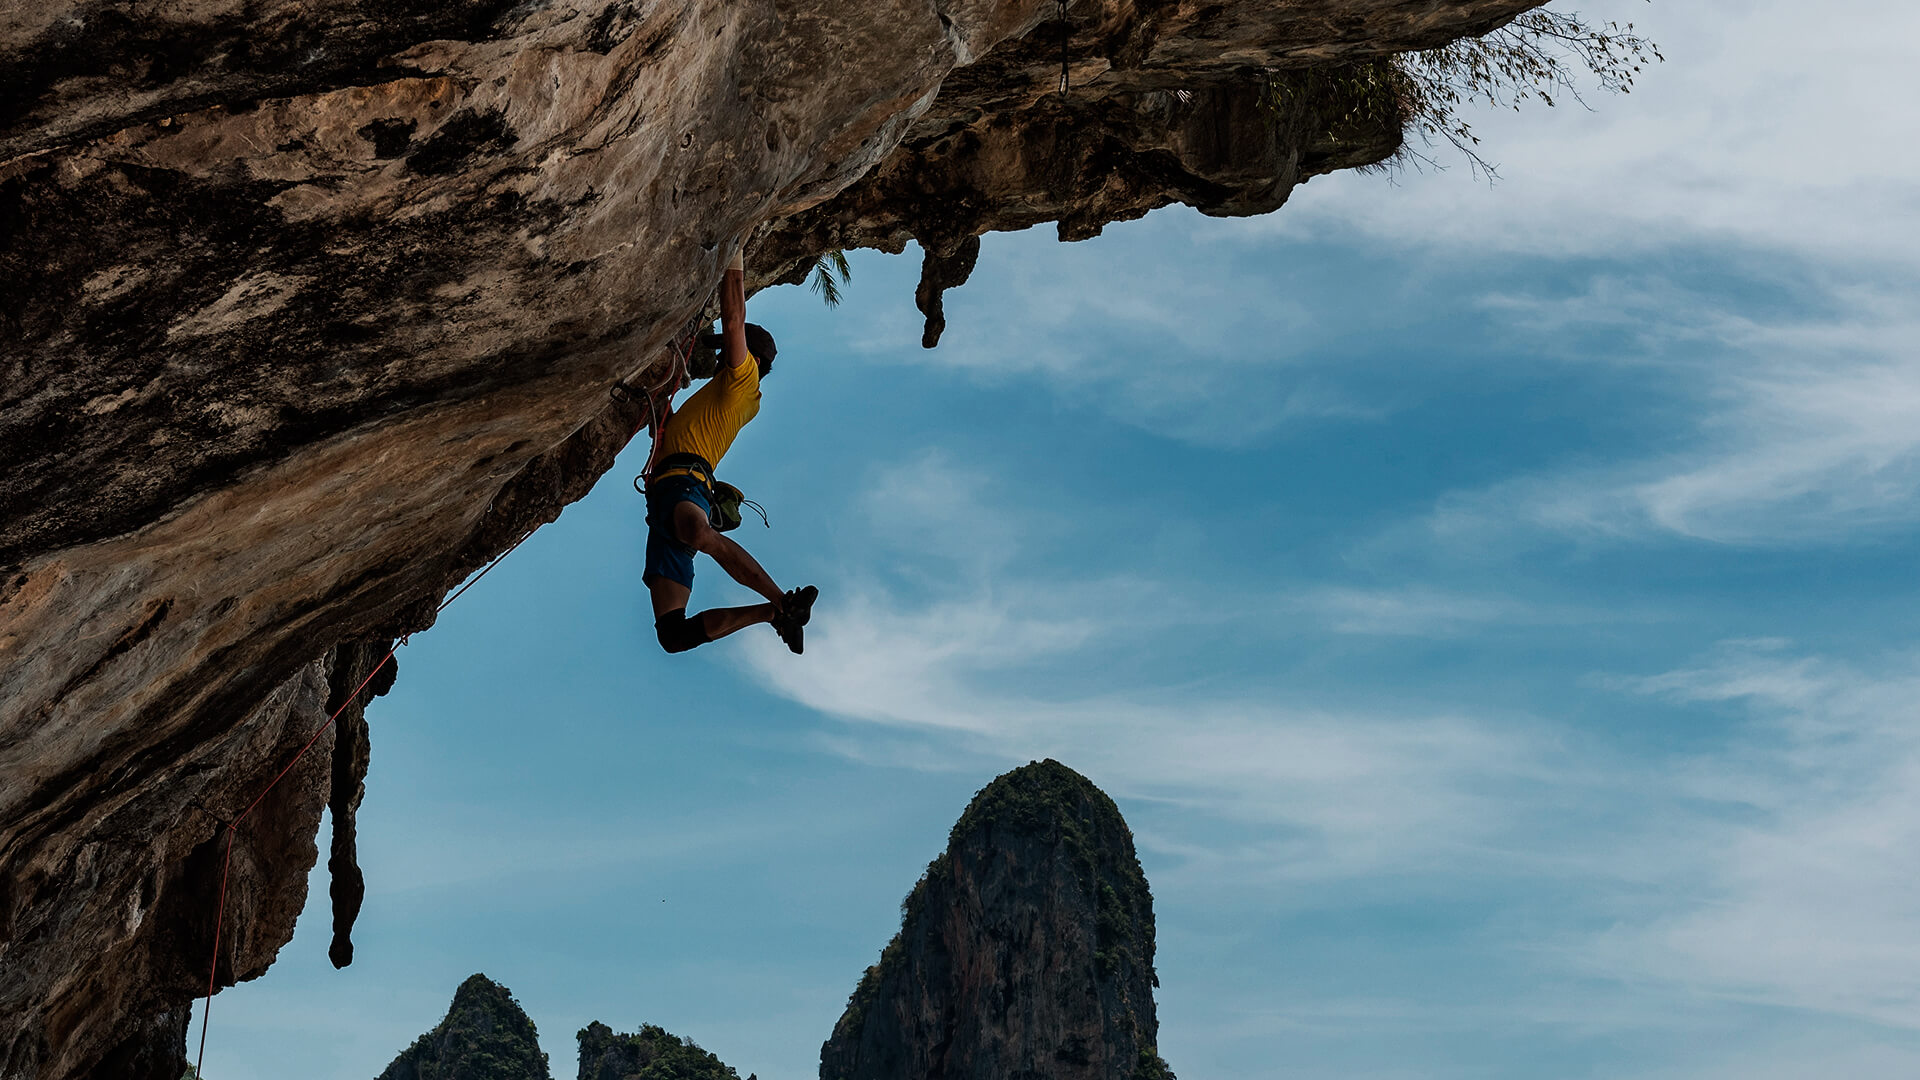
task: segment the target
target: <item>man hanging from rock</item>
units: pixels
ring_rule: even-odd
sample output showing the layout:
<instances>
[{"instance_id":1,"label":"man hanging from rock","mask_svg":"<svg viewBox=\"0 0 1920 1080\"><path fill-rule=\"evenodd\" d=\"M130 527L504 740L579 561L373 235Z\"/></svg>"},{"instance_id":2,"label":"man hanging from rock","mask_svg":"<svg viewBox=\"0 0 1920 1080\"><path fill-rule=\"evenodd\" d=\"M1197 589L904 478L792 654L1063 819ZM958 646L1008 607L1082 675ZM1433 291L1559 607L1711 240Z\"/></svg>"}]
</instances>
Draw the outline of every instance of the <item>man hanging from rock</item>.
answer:
<instances>
[{"instance_id":1,"label":"man hanging from rock","mask_svg":"<svg viewBox=\"0 0 1920 1080\"><path fill-rule=\"evenodd\" d=\"M716 489L713 471L743 427L758 414L761 396L760 382L770 370L777 350L771 335L761 326L746 323L742 256L736 252L720 289L721 338L719 366L714 376L671 415L659 433L656 460L645 484L648 532L643 579L650 590L658 639L668 653L682 652L759 623L769 623L794 654L803 652L803 630L819 591L812 585L784 592L745 549L716 529L711 520ZM690 617L686 614L694 576L693 557L697 551L709 555L736 581L765 597L767 602L749 606L708 609Z\"/></svg>"}]
</instances>

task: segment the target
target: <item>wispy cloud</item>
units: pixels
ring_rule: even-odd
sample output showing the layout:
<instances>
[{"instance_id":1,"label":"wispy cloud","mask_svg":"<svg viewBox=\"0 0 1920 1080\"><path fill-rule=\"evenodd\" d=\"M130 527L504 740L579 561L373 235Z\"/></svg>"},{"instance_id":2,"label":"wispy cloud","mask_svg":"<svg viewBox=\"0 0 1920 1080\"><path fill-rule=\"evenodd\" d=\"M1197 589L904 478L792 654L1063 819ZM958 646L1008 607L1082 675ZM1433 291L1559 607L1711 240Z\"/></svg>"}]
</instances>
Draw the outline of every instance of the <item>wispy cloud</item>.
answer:
<instances>
[{"instance_id":1,"label":"wispy cloud","mask_svg":"<svg viewBox=\"0 0 1920 1080\"><path fill-rule=\"evenodd\" d=\"M918 362L1000 385L1039 383L1074 407L1095 409L1173 440L1214 448L1246 445L1282 428L1307 422L1374 422L1391 413L1391 404L1353 396L1323 370L1316 348L1327 329L1307 297L1288 295L1277 286L1257 307L1230 302L1211 273L1195 272L1223 256L1195 239L1185 217L1152 218L1132 226L1124 237L1077 245L1012 244L988 235L975 281L948 295L949 328L938 350L913 354ZM896 311L855 333L856 349L898 363L897 347L910 328Z\"/></svg>"},{"instance_id":2,"label":"wispy cloud","mask_svg":"<svg viewBox=\"0 0 1920 1080\"><path fill-rule=\"evenodd\" d=\"M1676 825L1671 841L1684 848L1692 867L1688 882L1672 882L1666 911L1616 927L1593 943L1589 956L1605 968L1638 978L1651 976L1724 997L1843 1014L1906 1028L1920 1028L1920 904L1910 885L1920 874L1920 728L1914 724L1920 693L1920 663L1908 657L1878 672L1793 653L1777 642L1735 643L1707 664L1621 685L1685 703L1739 707L1751 723L1725 750L1676 768L1676 786L1714 811Z\"/></svg>"},{"instance_id":3,"label":"wispy cloud","mask_svg":"<svg viewBox=\"0 0 1920 1080\"><path fill-rule=\"evenodd\" d=\"M1522 624L1565 620L1571 613L1548 613L1535 606L1511 598L1465 593L1418 585L1398 588L1323 587L1302 592L1293 600L1297 609L1320 616L1326 628L1341 634L1426 637L1449 637L1482 630L1491 624Z\"/></svg>"},{"instance_id":4,"label":"wispy cloud","mask_svg":"<svg viewBox=\"0 0 1920 1080\"><path fill-rule=\"evenodd\" d=\"M1696 1045L1683 1063L1618 1073L1629 1080L1806 1080L1810 1077L1846 1077L1861 1080L1893 1080L1920 1075L1920 1047L1892 1032L1849 1029L1816 1032L1738 1029L1714 1045Z\"/></svg>"},{"instance_id":5,"label":"wispy cloud","mask_svg":"<svg viewBox=\"0 0 1920 1080\"><path fill-rule=\"evenodd\" d=\"M1031 526L985 496L994 481L981 471L961 467L947 451L930 447L910 458L876 467L857 501L857 510L870 536L889 546L895 553L950 564L958 564L968 580L982 580L1007 562L1014 550L1031 536Z\"/></svg>"},{"instance_id":6,"label":"wispy cloud","mask_svg":"<svg viewBox=\"0 0 1920 1080\"><path fill-rule=\"evenodd\" d=\"M1240 849L1234 858L1256 857L1282 875L1348 874L1386 863L1431 858L1483 839L1501 820L1494 789L1533 777L1545 748L1522 730L1473 717L1439 712L1396 716L1289 704L1276 694L1224 697L1165 692L1056 699L1043 692L1048 669L1089 663L1097 637L1088 624L1032 618L985 602L940 603L903 611L865 594L822 611L802 665L755 638L743 652L752 671L771 690L831 717L953 742L956 751L1009 763L1050 756L1070 762L1115 793L1275 827L1274 841ZM925 758L921 741L909 740L894 746Z\"/></svg>"},{"instance_id":7,"label":"wispy cloud","mask_svg":"<svg viewBox=\"0 0 1920 1080\"><path fill-rule=\"evenodd\" d=\"M1122 799L1159 808L1140 843L1172 864L1171 880L1317 903L1390 883L1400 898L1525 879L1583 898L1506 947L1529 953L1535 970L1565 978L1604 976L1732 1002L1759 1002L1920 1030L1920 904L1905 885L1920 875L1920 660L1902 659L1874 670L1797 653L1783 641L1732 641L1701 663L1658 674L1590 680L1588 687L1685 710L1703 721L1691 751L1645 756L1555 716L1516 716L1372 694L1324 704L1275 682L1220 687L1172 671L1111 671L1102 659L1145 630L1130 621L1054 615L1047 589L1084 587L1009 576L1020 562L972 563L956 543L951 588L915 598L856 578L821 608L801 664L761 637L743 641L739 656L768 690L834 719L821 744L845 755L914 769L983 768L1050 756L1069 762ZM1534 619L1574 618L1511 600L1419 586L1375 589L1327 587L1294 594L1292 603L1338 633L1456 636ZM954 502L926 509L927 522L986 520L968 501L991 498L991 486L933 453L904 473L882 472L872 494L935 477ZM1110 670L1108 686L1088 689L1083 670Z\"/></svg>"},{"instance_id":8,"label":"wispy cloud","mask_svg":"<svg viewBox=\"0 0 1920 1080\"><path fill-rule=\"evenodd\" d=\"M1766 324L1724 313L1707 326L1695 315L1675 313L1692 325L1693 350L1661 354L1697 381L1698 418L1673 450L1579 470L1524 476L1441 499L1428 524L1435 536L1479 545L1491 537L1514 538L1516 527L1618 542L1663 535L1734 544L1799 544L1843 541L1920 519L1920 351L1920 318L1882 293L1860 299L1842 315Z\"/></svg>"},{"instance_id":9,"label":"wispy cloud","mask_svg":"<svg viewBox=\"0 0 1920 1080\"><path fill-rule=\"evenodd\" d=\"M1881 0L1843 0L1810 17L1804 5L1778 0L1649 5L1632 0L1602 0L1581 7L1588 17L1634 22L1660 43L1669 60L1646 71L1632 96L1594 98L1592 112L1571 103L1548 116L1489 111L1471 116L1506 178L1492 187L1469 180L1464 171L1404 175L1392 187L1377 178L1339 175L1314 180L1281 215L1238 223L1238 244L1257 251L1284 237L1357 240L1477 266L1532 257L1598 259L1619 269L1597 273L1581 296L1544 299L1523 287L1482 296L1477 305L1546 354L1576 335L1604 332L1619 340L1616 360L1646 366L1649 393L1691 395L1694 421L1637 459L1534 474L1448 497L1436 509L1433 532L1476 546L1531 529L1609 542L1667 535L1738 544L1825 543L1920 518L1920 326L1912 298L1920 284L1920 143L1883 137L1908 128L1906 44L1920 34L1920 8ZM1779 294L1776 306L1697 295L1658 269L1673 258L1691 264L1707 257Z\"/></svg>"},{"instance_id":10,"label":"wispy cloud","mask_svg":"<svg viewBox=\"0 0 1920 1080\"><path fill-rule=\"evenodd\" d=\"M1550 719L1515 720L1441 710L1320 708L1273 693L1226 696L1164 691L1058 698L1044 693L1048 669L1088 663L1100 636L1085 625L1050 623L985 603L940 603L905 611L871 594L823 612L819 639L799 666L761 642L746 651L746 664L774 692L852 725L828 736L838 751L917 769L1055 757L1073 764L1121 798L1167 807L1187 824L1142 833L1141 843L1176 864L1178 879L1262 891L1311 883L1351 888L1389 879L1401 895L1481 877L1587 883L1584 910L1534 945L1541 968L1662 982L1714 997L1826 1012L1920 1030L1920 905L1909 886L1920 870L1920 664L1876 674L1793 654L1774 642L1736 643L1702 667L1612 682L1616 689L1701 709L1741 707L1751 719L1698 755L1636 763ZM1612 911L1615 922L1593 938L1571 928Z\"/></svg>"},{"instance_id":11,"label":"wispy cloud","mask_svg":"<svg viewBox=\"0 0 1920 1080\"><path fill-rule=\"evenodd\" d=\"M1502 791L1541 780L1557 747L1519 723L1436 708L1395 711L1314 704L1278 685L1211 688L1202 671L1115 671L1105 658L1152 643L1170 615L1151 600L1152 617L1131 618L1126 603L1094 581L1012 576L1001 561L980 562L970 554L983 534L1006 540L990 511L974 505L991 487L936 453L879 473L860 503L889 498L894 542L911 546L927 528L940 531L950 575L914 598L855 575L829 592L811 626L803 663L763 636L745 639L739 652L754 677L775 693L850 725L827 732L822 745L853 757L925 769L1060 757L1119 795L1262 827L1260 838L1186 853L1197 865L1274 878L1338 877L1447 858L1490 840L1503 826ZM1435 632L1459 618L1492 619L1504 606L1440 593L1327 592L1267 603L1291 603L1351 632ZM1197 604L1171 618L1241 620L1244 611ZM915 520L913 500L889 497L902 485L942 492ZM1083 676L1089 670L1109 673L1093 688ZM1084 602L1095 594L1111 598L1104 606Z\"/></svg>"},{"instance_id":12,"label":"wispy cloud","mask_svg":"<svg viewBox=\"0 0 1920 1080\"><path fill-rule=\"evenodd\" d=\"M1471 181L1464 167L1437 174L1407 174L1391 186L1377 177L1335 175L1310 182L1282 214L1246 223L1251 235L1356 229L1401 243L1464 251L1530 252L1560 257L1665 249L1678 242L1740 247L1848 264L1867 259L1913 267L1920 258L1911 223L1920 220L1920 193L1910 179L1920 168L1920 144L1886 135L1906 129L1911 42L1920 36L1920 10L1896 0L1836 0L1814 12L1790 0L1721 0L1648 4L1634 0L1586 0L1578 9L1591 19L1629 21L1658 41L1668 61L1647 70L1630 96L1593 96L1591 112L1569 101L1545 117L1484 109L1469 116L1505 179L1491 187Z\"/></svg>"}]
</instances>

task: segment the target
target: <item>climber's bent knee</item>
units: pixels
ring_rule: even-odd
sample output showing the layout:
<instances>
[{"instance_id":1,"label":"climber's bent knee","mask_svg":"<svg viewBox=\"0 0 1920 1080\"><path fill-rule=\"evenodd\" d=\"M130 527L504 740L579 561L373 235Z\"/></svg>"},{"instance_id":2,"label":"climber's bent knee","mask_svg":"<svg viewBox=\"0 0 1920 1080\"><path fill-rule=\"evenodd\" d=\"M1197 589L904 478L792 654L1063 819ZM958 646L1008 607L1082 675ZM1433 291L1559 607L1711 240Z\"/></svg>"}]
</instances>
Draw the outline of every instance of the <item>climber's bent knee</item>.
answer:
<instances>
[{"instance_id":1,"label":"climber's bent knee","mask_svg":"<svg viewBox=\"0 0 1920 1080\"><path fill-rule=\"evenodd\" d=\"M661 614L656 620L656 630L659 641L667 653L677 653L692 649L709 641L702 620L698 618L688 619L684 607Z\"/></svg>"}]
</instances>

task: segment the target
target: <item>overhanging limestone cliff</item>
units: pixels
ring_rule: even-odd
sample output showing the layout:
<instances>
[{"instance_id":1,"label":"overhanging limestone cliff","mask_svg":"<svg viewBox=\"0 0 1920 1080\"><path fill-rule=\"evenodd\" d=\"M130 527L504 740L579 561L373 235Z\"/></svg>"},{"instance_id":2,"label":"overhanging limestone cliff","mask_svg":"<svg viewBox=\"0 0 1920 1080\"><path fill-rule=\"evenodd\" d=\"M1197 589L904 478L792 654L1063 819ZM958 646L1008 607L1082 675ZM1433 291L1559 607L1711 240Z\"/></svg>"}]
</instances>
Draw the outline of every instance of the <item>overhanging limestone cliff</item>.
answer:
<instances>
[{"instance_id":1,"label":"overhanging limestone cliff","mask_svg":"<svg viewBox=\"0 0 1920 1080\"><path fill-rule=\"evenodd\" d=\"M1176 199L1222 214L1269 210L1313 172L1379 159L1398 143L1393 118L1342 128L1340 102L1299 95L1280 113L1259 99L1265 75L1427 46L1494 26L1538 0L1236 0L1221 3L748 1L371 3L365 0L150 6L122 0L55 0L0 15L0 798L0 1075L49 1078L80 1074L203 987L212 874L203 864L224 826L316 724L341 650L425 627L448 586L587 490L637 423L604 390L660 355L662 342L703 303L731 248L752 234L754 280L778 280L827 247L899 247L912 236L947 254L981 231L1058 220L1070 237ZM257 975L292 930L326 787L325 768L290 788L228 915L249 927L218 979ZM1073 89L1056 91L1064 51Z\"/></svg>"}]
</instances>

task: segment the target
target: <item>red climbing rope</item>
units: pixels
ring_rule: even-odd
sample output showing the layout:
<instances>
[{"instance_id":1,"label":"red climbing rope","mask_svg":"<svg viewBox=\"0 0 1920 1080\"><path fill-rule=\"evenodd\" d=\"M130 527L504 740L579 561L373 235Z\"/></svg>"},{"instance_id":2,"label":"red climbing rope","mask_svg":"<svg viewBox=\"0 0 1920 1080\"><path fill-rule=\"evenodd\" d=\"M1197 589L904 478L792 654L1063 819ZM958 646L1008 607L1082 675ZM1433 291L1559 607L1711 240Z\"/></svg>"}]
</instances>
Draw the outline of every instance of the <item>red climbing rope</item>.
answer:
<instances>
[{"instance_id":1,"label":"red climbing rope","mask_svg":"<svg viewBox=\"0 0 1920 1080\"><path fill-rule=\"evenodd\" d=\"M227 825L227 840L223 864L207 993L202 1016L202 1030L193 1074L200 1077L203 1064L212 998L216 988L217 971L227 889L234 841L239 824L256 809L279 782L298 764L336 720L397 654L398 648L408 643L409 635L403 635L313 734L298 752L235 819ZM533 534L530 529L437 606L436 616L488 573Z\"/></svg>"},{"instance_id":2,"label":"red climbing rope","mask_svg":"<svg viewBox=\"0 0 1920 1080\"><path fill-rule=\"evenodd\" d=\"M690 336L684 353L677 346L673 351L674 359L667 376L660 384L650 389L647 393L651 447L648 459L642 471L642 475L650 475L659 454L661 429L664 423L674 414L673 398L679 389L681 380L685 377L691 357L693 340ZM665 406L663 411L659 403L659 395L662 390L666 391Z\"/></svg>"},{"instance_id":3,"label":"red climbing rope","mask_svg":"<svg viewBox=\"0 0 1920 1080\"><path fill-rule=\"evenodd\" d=\"M684 335L669 342L668 347L672 359L665 377L658 383L645 391L648 413L641 425L636 425L628 439L637 435L643 426L651 431L652 447L640 477L650 475L659 454L659 440L662 426L674 413L673 398L688 377L693 354L701 328L710 321L696 314ZM616 384L615 400L621 400L619 392L624 392L630 397L633 392L623 383ZM661 408L661 392L665 390L665 409Z\"/></svg>"}]
</instances>

